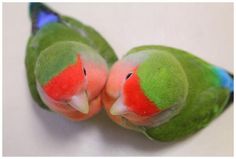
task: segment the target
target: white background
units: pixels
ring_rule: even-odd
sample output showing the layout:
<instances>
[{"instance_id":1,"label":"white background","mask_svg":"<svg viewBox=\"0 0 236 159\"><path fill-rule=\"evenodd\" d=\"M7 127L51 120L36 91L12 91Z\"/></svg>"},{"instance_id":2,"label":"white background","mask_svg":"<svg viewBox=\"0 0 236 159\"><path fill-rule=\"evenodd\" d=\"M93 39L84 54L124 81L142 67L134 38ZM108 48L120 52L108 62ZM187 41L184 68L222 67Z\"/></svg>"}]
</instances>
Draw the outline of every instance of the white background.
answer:
<instances>
[{"instance_id":1,"label":"white background","mask_svg":"<svg viewBox=\"0 0 236 159\"><path fill-rule=\"evenodd\" d=\"M222 115L212 122L209 126L198 133L180 142L170 143L163 143L150 141L141 134L122 128L112 122L103 111L99 114L90 120L82 122L72 122L55 113L48 112L39 108L35 102L31 98L27 84L24 62L26 43L30 34L31 26L28 14L27 4L3 4L3 153L8 156L25 155L49 155L60 156L99 155L111 155L115 156L122 155L159 155L163 156L186 155L190 156L201 155L233 155L233 106L226 110ZM120 57L133 47L146 44L161 44L180 48L189 51L198 56L210 62L233 72L233 4L206 4L194 4L153 3L145 4L114 4L86 4L58 3L48 5L59 12L76 18L87 24L91 25L105 37Z\"/></svg>"}]
</instances>

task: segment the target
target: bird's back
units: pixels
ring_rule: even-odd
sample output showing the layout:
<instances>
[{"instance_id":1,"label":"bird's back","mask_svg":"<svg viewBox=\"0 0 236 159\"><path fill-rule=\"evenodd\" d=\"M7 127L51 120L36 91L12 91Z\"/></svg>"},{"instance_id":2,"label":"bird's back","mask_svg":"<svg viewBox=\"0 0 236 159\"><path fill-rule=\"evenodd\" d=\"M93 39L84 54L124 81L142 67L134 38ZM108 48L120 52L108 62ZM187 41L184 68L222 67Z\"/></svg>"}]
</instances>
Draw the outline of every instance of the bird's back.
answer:
<instances>
[{"instance_id":1,"label":"bird's back","mask_svg":"<svg viewBox=\"0 0 236 159\"><path fill-rule=\"evenodd\" d=\"M204 127L224 110L225 107L229 105L230 96L233 94L231 89L233 80L226 71L223 78L220 72L225 71L208 63L182 50L180 50L163 46L158 46L155 48L170 53L179 61L183 68L185 72L188 79L188 95L185 103L180 113L171 119L166 123L158 127L148 129L147 132L150 136L159 140L168 141L182 138L194 133L198 130ZM228 84L223 84L222 78L224 80L228 80Z\"/></svg>"}]
</instances>

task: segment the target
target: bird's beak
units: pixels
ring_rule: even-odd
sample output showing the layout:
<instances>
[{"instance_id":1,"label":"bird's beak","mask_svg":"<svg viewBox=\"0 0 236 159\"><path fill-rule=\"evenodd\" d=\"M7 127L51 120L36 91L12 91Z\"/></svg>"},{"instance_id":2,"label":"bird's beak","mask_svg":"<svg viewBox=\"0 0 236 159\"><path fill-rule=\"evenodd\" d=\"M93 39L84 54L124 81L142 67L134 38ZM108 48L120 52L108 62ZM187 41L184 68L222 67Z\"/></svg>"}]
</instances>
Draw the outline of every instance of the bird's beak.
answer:
<instances>
[{"instance_id":1,"label":"bird's beak","mask_svg":"<svg viewBox=\"0 0 236 159\"><path fill-rule=\"evenodd\" d=\"M114 115L123 115L129 112L127 107L123 102L121 97L119 97L114 103L111 108L110 111L111 114Z\"/></svg>"},{"instance_id":2,"label":"bird's beak","mask_svg":"<svg viewBox=\"0 0 236 159\"><path fill-rule=\"evenodd\" d=\"M77 110L84 114L88 114L89 110L89 106L88 99L87 95L85 91L84 91L80 92L80 93L73 96L72 97L70 101L69 102L70 105Z\"/></svg>"}]
</instances>

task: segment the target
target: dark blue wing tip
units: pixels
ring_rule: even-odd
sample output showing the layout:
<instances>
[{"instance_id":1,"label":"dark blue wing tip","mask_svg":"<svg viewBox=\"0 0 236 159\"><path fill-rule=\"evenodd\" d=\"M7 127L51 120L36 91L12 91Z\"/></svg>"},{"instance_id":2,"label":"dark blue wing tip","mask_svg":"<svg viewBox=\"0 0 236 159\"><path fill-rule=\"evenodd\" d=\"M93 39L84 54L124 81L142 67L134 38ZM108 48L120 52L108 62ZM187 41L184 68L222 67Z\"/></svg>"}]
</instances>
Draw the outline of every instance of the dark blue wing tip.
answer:
<instances>
[{"instance_id":1,"label":"dark blue wing tip","mask_svg":"<svg viewBox=\"0 0 236 159\"><path fill-rule=\"evenodd\" d=\"M29 8L30 16L34 16L32 15L39 10L40 10L46 7L43 3L37 2L30 2L29 4Z\"/></svg>"}]
</instances>

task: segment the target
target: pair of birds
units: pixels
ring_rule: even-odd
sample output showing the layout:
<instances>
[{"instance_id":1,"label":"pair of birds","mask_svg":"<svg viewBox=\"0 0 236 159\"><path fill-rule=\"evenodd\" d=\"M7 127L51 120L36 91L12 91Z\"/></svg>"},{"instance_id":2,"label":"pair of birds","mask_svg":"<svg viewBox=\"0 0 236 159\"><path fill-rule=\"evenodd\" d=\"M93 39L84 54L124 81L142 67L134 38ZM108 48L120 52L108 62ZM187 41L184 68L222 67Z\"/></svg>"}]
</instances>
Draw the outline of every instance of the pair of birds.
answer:
<instances>
[{"instance_id":1,"label":"pair of birds","mask_svg":"<svg viewBox=\"0 0 236 159\"><path fill-rule=\"evenodd\" d=\"M143 133L149 138L164 141L170 141L181 139L194 133L207 125L216 117L223 112L226 107L233 101L233 75L222 69L210 64L203 60L185 51L174 48L163 46L143 46L137 47L131 50L121 59L117 62L117 57L113 50L106 40L97 32L92 28L74 19L57 13L42 3L30 3L30 15L32 22L32 34L28 42L25 62L29 87L34 100L43 108L57 112L72 120L78 121L87 119L99 112L104 104L107 113L112 120L123 127Z\"/></svg>"}]
</instances>

